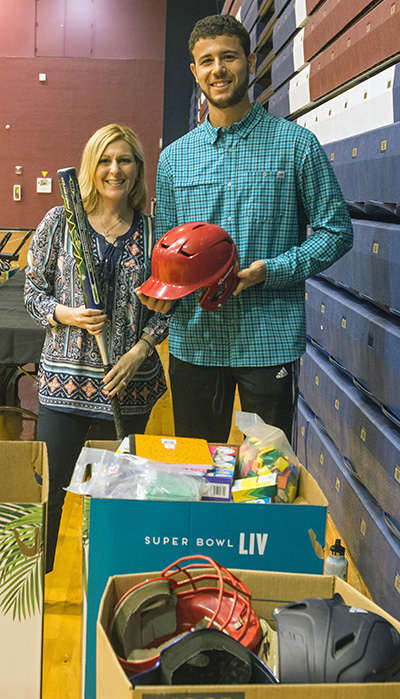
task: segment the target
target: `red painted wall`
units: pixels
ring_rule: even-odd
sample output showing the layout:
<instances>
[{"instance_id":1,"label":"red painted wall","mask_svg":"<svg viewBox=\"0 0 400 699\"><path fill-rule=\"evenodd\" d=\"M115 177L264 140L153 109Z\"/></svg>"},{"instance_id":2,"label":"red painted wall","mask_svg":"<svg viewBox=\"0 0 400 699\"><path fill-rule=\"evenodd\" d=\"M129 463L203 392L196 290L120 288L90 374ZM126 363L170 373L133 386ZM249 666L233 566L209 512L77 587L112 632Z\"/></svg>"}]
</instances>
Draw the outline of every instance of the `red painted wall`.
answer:
<instances>
[{"instance_id":1,"label":"red painted wall","mask_svg":"<svg viewBox=\"0 0 400 699\"><path fill-rule=\"evenodd\" d=\"M162 131L166 0L53 0L13 0L13 3L0 3L0 167L0 228L35 227L48 209L61 202L56 175L57 168L79 165L82 148L93 131L110 122L126 123L135 130L142 142L146 158L149 198L155 195L155 177ZM42 177L42 171L52 178L52 194L36 193L36 179ZM13 201L13 184L21 184L22 196L20 203ZM46 73L46 83L39 82L40 73ZM16 165L22 166L22 175L15 175Z\"/></svg>"}]
</instances>

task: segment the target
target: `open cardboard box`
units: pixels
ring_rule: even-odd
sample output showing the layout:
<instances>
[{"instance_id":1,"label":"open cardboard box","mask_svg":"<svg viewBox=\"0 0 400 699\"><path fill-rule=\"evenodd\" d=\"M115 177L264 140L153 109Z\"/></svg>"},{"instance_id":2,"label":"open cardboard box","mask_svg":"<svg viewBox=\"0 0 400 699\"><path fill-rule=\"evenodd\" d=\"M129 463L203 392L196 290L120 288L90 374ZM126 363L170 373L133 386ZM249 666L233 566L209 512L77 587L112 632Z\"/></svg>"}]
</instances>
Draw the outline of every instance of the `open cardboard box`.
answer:
<instances>
[{"instance_id":1,"label":"open cardboard box","mask_svg":"<svg viewBox=\"0 0 400 699\"><path fill-rule=\"evenodd\" d=\"M400 697L400 683L352 684L276 685L215 685L138 687L134 689L119 662L108 639L107 630L113 609L118 601L130 588L148 578L155 577L157 573L110 576L101 601L97 624L97 669L96 673L97 699L108 699L113 696L123 699L157 699L164 696L195 699L262 699L349 699L396 699ZM335 576L330 576L238 570L232 571L246 584L252 594L252 605L257 614L268 621L272 621L271 613L275 607L310 597L320 597L331 598L335 592L339 592L346 604L370 610L385 617L400 633L400 623L348 584Z\"/></svg>"},{"instance_id":2,"label":"open cardboard box","mask_svg":"<svg viewBox=\"0 0 400 699\"><path fill-rule=\"evenodd\" d=\"M47 451L44 443L33 441L0 441L0 543L2 551L0 562L0 633L1 642L0 673L1 696L10 699L25 697L40 699L41 695L42 655L44 566L45 546L45 522L48 481ZM13 560L13 567L5 568L9 558Z\"/></svg>"},{"instance_id":3,"label":"open cardboard box","mask_svg":"<svg viewBox=\"0 0 400 699\"><path fill-rule=\"evenodd\" d=\"M262 570L315 574L323 572L325 535L328 501L313 476L300 465L297 497L293 504L264 504L224 502L150 501L98 498L90 498L89 537L85 540L89 555L89 566L102 566L95 574L97 580L101 577L101 593L110 575L154 569L154 562L162 568L181 555L209 554L225 566L241 569ZM120 443L116 441L87 441L86 447L115 451ZM130 567L133 560L135 568Z\"/></svg>"},{"instance_id":4,"label":"open cardboard box","mask_svg":"<svg viewBox=\"0 0 400 699\"><path fill-rule=\"evenodd\" d=\"M89 532L84 537L84 554L87 567L87 609L85 615L84 637L85 697L92 699L95 695L96 623L100 600L109 576L153 570L156 566L161 570L181 556L206 554L228 568L319 574L323 572L327 508L327 500L313 477L305 468L301 466L299 476L298 504L263 504L222 502L148 501L89 498ZM85 446L116 451L120 441L87 441Z\"/></svg>"}]
</instances>

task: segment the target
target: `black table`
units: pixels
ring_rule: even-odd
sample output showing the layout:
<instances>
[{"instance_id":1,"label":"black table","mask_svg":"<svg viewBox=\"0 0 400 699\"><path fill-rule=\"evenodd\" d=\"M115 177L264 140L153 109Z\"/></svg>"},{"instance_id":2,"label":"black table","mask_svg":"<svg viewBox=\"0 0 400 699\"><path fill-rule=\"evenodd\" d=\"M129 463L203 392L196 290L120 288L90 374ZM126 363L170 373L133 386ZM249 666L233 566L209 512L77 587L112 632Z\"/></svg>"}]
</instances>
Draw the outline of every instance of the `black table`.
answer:
<instances>
[{"instance_id":1,"label":"black table","mask_svg":"<svg viewBox=\"0 0 400 699\"><path fill-rule=\"evenodd\" d=\"M24 308L23 291L25 279L25 273L22 269L0 286L0 364L14 364L21 365L31 363L38 363L43 345L45 333L45 329L35 323Z\"/></svg>"}]
</instances>

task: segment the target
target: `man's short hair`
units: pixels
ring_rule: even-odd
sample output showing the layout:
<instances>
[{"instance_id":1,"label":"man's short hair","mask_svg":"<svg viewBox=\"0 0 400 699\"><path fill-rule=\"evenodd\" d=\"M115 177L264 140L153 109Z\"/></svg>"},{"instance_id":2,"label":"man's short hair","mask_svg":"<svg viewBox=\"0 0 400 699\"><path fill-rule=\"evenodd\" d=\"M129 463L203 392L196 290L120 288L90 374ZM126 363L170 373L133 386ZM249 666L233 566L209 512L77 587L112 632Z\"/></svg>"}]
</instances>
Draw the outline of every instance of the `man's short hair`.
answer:
<instances>
[{"instance_id":1,"label":"man's short hair","mask_svg":"<svg viewBox=\"0 0 400 699\"><path fill-rule=\"evenodd\" d=\"M231 15L225 15L217 14L208 16L199 20L194 26L189 38L188 46L191 57L193 61L193 48L199 39L215 38L222 35L235 36L238 38L247 58L251 52L250 45L250 38L249 34L241 22Z\"/></svg>"}]
</instances>

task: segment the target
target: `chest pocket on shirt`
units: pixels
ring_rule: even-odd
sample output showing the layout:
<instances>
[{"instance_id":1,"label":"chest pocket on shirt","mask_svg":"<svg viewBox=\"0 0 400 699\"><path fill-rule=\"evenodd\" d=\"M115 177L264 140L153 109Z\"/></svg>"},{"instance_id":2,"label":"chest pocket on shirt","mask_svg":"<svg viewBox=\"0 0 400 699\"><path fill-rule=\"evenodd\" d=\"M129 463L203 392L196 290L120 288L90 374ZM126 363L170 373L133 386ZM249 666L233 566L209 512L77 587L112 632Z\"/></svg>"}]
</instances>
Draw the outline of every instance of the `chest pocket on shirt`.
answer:
<instances>
[{"instance_id":1,"label":"chest pocket on shirt","mask_svg":"<svg viewBox=\"0 0 400 699\"><path fill-rule=\"evenodd\" d=\"M219 215L221 203L224 195L224 181L213 173L201 173L199 176L195 175L190 179L181 179L177 178L175 182L175 198L178 220L182 221L189 220L212 221Z\"/></svg>"},{"instance_id":2,"label":"chest pocket on shirt","mask_svg":"<svg viewBox=\"0 0 400 699\"><path fill-rule=\"evenodd\" d=\"M258 222L262 221L266 222L273 217L275 220L283 214L287 205L287 198L285 194L287 191L287 181L288 175L284 170L270 169L241 173L240 177L242 185L243 204L246 210L249 219Z\"/></svg>"}]
</instances>

